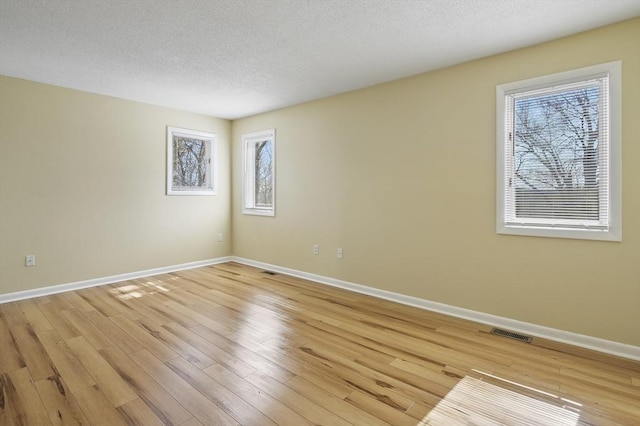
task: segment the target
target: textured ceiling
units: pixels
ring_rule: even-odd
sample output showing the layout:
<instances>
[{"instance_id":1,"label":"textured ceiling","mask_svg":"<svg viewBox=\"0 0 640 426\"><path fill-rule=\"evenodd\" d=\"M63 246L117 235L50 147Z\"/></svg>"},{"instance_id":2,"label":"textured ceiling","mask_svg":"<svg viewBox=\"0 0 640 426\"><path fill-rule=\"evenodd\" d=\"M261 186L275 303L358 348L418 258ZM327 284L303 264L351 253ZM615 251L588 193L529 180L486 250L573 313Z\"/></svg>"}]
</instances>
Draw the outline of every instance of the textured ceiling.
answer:
<instances>
[{"instance_id":1,"label":"textured ceiling","mask_svg":"<svg viewBox=\"0 0 640 426\"><path fill-rule=\"evenodd\" d=\"M0 74L231 119L242 117L344 92L549 40L640 15L640 0L248 0L0 0Z\"/></svg>"}]
</instances>

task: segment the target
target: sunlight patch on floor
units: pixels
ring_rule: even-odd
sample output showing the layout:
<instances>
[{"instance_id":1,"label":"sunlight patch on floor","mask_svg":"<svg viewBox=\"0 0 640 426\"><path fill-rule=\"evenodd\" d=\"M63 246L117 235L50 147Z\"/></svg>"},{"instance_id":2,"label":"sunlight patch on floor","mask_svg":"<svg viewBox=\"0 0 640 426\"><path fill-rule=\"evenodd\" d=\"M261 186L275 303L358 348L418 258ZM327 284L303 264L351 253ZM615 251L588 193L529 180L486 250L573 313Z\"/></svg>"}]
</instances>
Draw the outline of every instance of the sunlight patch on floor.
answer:
<instances>
[{"instance_id":1,"label":"sunlight patch on floor","mask_svg":"<svg viewBox=\"0 0 640 426\"><path fill-rule=\"evenodd\" d=\"M162 281L158 281L158 283L151 281L146 281L146 282L130 284L123 284L109 290L113 295L114 293L119 299L126 300L134 298L140 298L148 295L152 295L158 292L168 292L171 290L162 285Z\"/></svg>"},{"instance_id":2,"label":"sunlight patch on floor","mask_svg":"<svg viewBox=\"0 0 640 426\"><path fill-rule=\"evenodd\" d=\"M480 426L509 425L576 426L580 416L576 409L571 410L526 396L472 377L466 376L453 388L419 424L420 426L433 425L475 425Z\"/></svg>"}]
</instances>

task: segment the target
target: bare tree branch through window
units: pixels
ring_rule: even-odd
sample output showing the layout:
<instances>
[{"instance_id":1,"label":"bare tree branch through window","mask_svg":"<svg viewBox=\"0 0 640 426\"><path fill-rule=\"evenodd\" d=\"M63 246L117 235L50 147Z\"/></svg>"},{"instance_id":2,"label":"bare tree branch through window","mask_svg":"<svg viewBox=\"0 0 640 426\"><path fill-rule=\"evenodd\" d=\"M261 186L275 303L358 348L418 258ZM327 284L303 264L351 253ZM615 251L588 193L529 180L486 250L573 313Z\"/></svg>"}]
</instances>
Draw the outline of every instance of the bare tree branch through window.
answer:
<instances>
[{"instance_id":1,"label":"bare tree branch through window","mask_svg":"<svg viewBox=\"0 0 640 426\"><path fill-rule=\"evenodd\" d=\"M214 166L215 156L215 135L208 133L172 127L168 127L167 142L168 151L167 188L167 193L171 195L202 195L215 193L215 170Z\"/></svg>"}]
</instances>

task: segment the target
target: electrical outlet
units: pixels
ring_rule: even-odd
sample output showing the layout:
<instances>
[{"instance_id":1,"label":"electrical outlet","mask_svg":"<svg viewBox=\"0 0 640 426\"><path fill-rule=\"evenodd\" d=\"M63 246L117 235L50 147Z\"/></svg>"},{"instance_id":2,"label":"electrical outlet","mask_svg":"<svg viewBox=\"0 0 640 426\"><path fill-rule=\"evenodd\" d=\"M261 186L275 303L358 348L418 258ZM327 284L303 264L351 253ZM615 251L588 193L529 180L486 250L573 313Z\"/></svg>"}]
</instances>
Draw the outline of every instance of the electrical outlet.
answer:
<instances>
[{"instance_id":1,"label":"electrical outlet","mask_svg":"<svg viewBox=\"0 0 640 426\"><path fill-rule=\"evenodd\" d=\"M343 257L343 249L341 248L337 248L337 257L338 259L342 259Z\"/></svg>"},{"instance_id":2,"label":"electrical outlet","mask_svg":"<svg viewBox=\"0 0 640 426\"><path fill-rule=\"evenodd\" d=\"M35 255L27 255L25 258L25 266L28 267L35 266L36 264L36 262Z\"/></svg>"},{"instance_id":3,"label":"electrical outlet","mask_svg":"<svg viewBox=\"0 0 640 426\"><path fill-rule=\"evenodd\" d=\"M217 241L220 242L224 241L223 240L223 234L221 233L219 233L217 237Z\"/></svg>"},{"instance_id":4,"label":"electrical outlet","mask_svg":"<svg viewBox=\"0 0 640 426\"><path fill-rule=\"evenodd\" d=\"M319 245L313 245L313 254L315 255L319 255Z\"/></svg>"}]
</instances>

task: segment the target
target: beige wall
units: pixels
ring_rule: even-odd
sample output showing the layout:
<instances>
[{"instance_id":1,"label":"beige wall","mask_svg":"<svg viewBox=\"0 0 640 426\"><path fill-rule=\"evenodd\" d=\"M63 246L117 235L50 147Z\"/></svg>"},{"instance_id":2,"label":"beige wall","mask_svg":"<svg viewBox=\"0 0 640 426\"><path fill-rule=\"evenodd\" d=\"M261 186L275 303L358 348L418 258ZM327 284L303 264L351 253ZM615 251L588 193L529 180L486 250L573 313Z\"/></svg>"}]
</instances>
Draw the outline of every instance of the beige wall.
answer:
<instances>
[{"instance_id":1,"label":"beige wall","mask_svg":"<svg viewBox=\"0 0 640 426\"><path fill-rule=\"evenodd\" d=\"M0 294L225 256L231 254L465 308L629 344L640 344L640 53L640 18L553 42L230 123L224 120L0 76ZM623 243L496 235L495 230L495 85L614 60L623 60ZM169 197L165 195L166 125L215 132L218 136L219 192L215 197ZM277 137L277 209L275 218L241 215L241 134L276 127ZM36 254L37 267L24 268L24 255ZM311 244L320 244L321 255L311 255ZM344 248L344 260L335 259L335 248ZM215 241L219 231L226 235L223 244ZM231 205L230 178L234 180Z\"/></svg>"},{"instance_id":2,"label":"beige wall","mask_svg":"<svg viewBox=\"0 0 640 426\"><path fill-rule=\"evenodd\" d=\"M236 121L232 123L233 193L233 251L235 255L469 309L633 345L640 345L640 18L543 44L378 86ZM623 243L499 235L495 234L495 85L615 60L623 60ZM275 218L241 215L241 134L276 127L277 143L277 196ZM311 244L320 244L321 255L312 255ZM344 259L336 260L335 248L344 248Z\"/></svg>"},{"instance_id":3,"label":"beige wall","mask_svg":"<svg viewBox=\"0 0 640 426\"><path fill-rule=\"evenodd\" d=\"M229 144L230 122L224 120L0 76L0 293L7 293L214 258L230 255L230 219ZM166 125L214 132L218 135L219 177L218 196L166 196ZM37 266L29 268L23 266L26 254L36 254ZM221 231L226 241L218 244L216 236Z\"/></svg>"}]
</instances>

